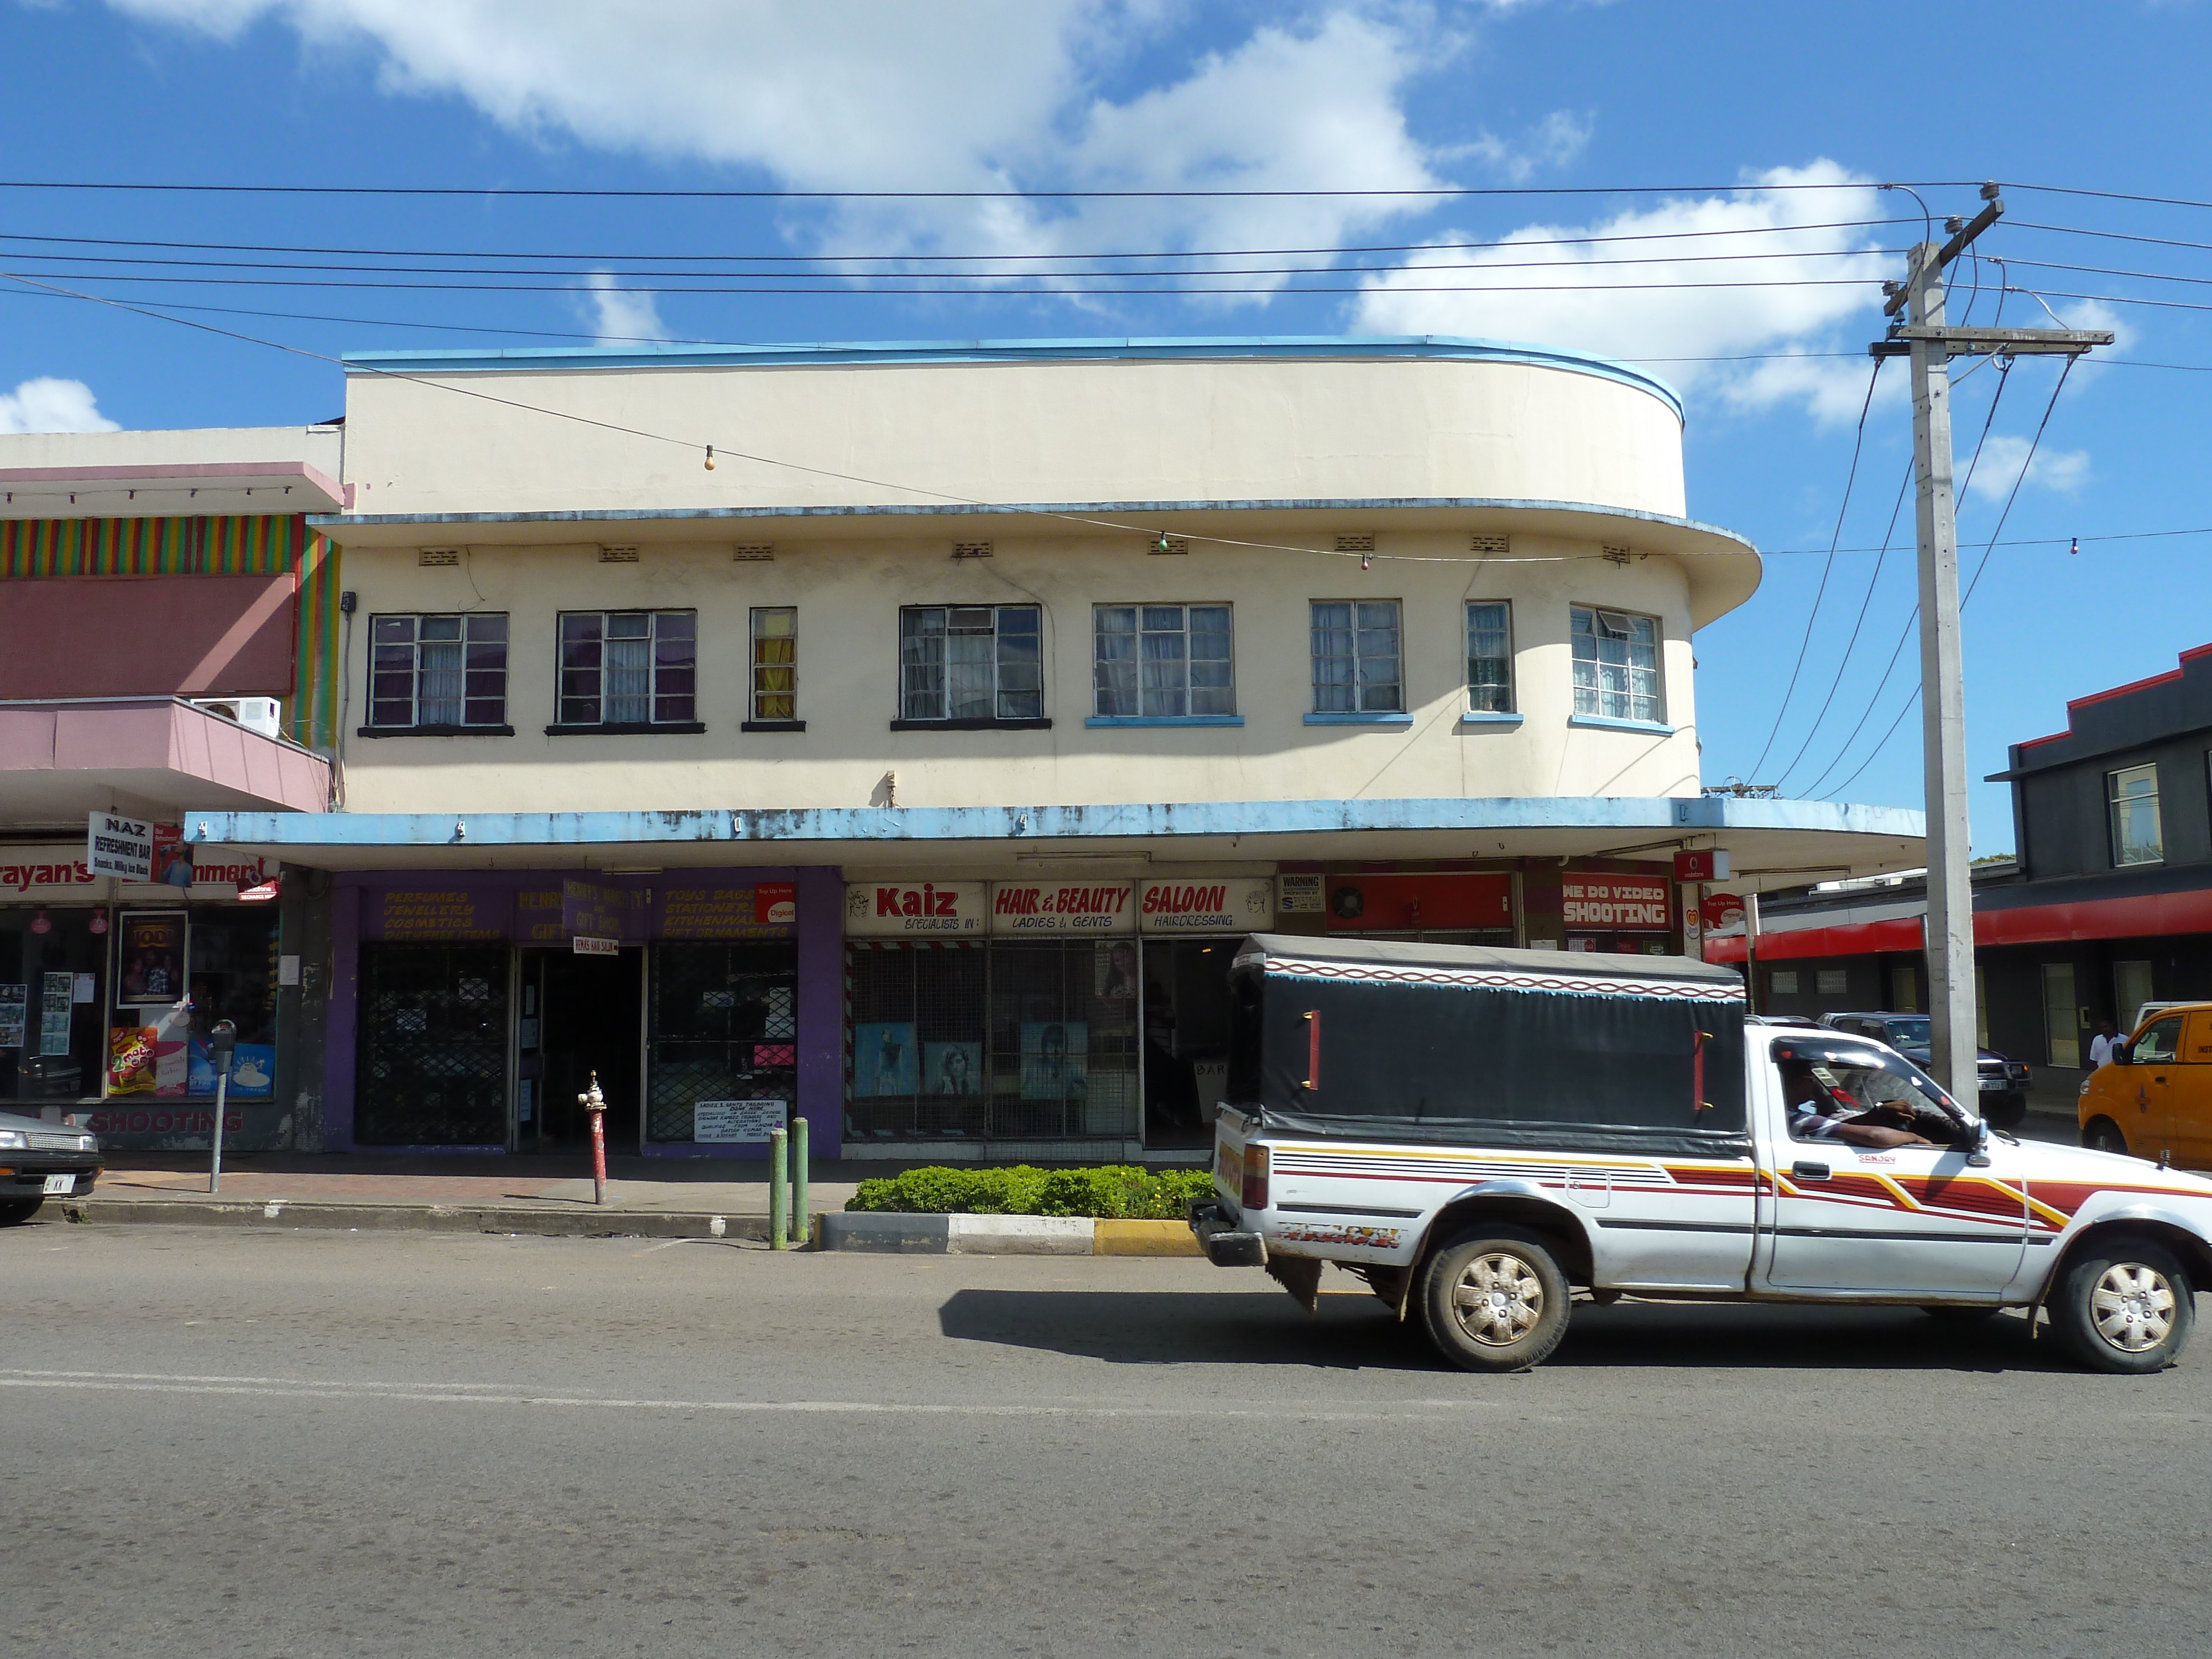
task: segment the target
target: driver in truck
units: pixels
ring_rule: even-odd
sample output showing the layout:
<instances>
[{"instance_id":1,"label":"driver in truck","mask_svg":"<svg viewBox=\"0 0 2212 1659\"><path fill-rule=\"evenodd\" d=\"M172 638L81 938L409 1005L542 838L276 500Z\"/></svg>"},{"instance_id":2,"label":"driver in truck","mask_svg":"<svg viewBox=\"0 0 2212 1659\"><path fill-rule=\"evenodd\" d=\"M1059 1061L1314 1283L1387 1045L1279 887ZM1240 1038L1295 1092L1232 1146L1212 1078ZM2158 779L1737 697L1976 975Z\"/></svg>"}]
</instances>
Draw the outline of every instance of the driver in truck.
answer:
<instances>
[{"instance_id":1,"label":"driver in truck","mask_svg":"<svg viewBox=\"0 0 2212 1659\"><path fill-rule=\"evenodd\" d=\"M1789 1059L1781 1062L1784 1102L1791 1138L1800 1139L1832 1139L1870 1148L1934 1145L1929 1139L1911 1130L1879 1121L1881 1116L1901 1115L1889 1109L1864 1111L1838 1088L1825 1084L1814 1073L1814 1067L1803 1059Z\"/></svg>"}]
</instances>

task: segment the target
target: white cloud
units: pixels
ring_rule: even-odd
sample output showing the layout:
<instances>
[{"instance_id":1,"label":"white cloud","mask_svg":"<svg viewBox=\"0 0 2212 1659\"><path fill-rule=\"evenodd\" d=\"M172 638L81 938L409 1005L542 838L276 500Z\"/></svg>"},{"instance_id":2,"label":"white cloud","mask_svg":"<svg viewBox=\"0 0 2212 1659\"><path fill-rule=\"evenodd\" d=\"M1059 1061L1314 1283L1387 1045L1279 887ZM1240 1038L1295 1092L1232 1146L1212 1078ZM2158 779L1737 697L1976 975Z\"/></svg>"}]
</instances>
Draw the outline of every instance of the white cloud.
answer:
<instances>
[{"instance_id":1,"label":"white cloud","mask_svg":"<svg viewBox=\"0 0 2212 1659\"><path fill-rule=\"evenodd\" d=\"M889 6L878 0L636 0L619 7L589 0L108 0L127 14L228 40L259 23L283 24L319 51L367 52L393 93L459 97L511 131L603 149L758 169L777 185L806 191L1265 188L1425 190L1443 183L1403 116L1405 83L1451 61L1466 42L1423 5L1332 0L1297 22L1269 23L1131 96L1100 97L1097 82L1186 16L1165 0L969 0L957 6ZM807 246L832 255L943 250L1008 254L1207 246L1320 246L1432 204L1425 200L1309 198L1181 200L854 202L789 216ZM1480 161L1515 178L1571 160L1588 137L1588 121L1562 112L1515 144L1492 139ZM1238 285L1279 286L1273 276Z\"/></svg>"},{"instance_id":2,"label":"white cloud","mask_svg":"<svg viewBox=\"0 0 2212 1659\"><path fill-rule=\"evenodd\" d=\"M1862 348L1879 315L1875 279L1893 273L1893 262L1873 252L1869 229L1830 227L1886 216L1875 186L1824 159L1801 168L1770 169L1729 195L1670 201L1582 227L1535 226L1514 233L1502 247L1463 251L1438 246L1411 260L1412 269L1376 278L1359 301L1359 325L1376 332L1470 334L1551 344L1629 359L1728 357L1782 349L1801 354L1750 370L1723 363L1668 362L1655 367L1678 385L1714 386L1744 408L1798 401L1820 418L1856 418L1871 365L1802 354ZM1472 235L1446 234L1437 243L1479 240ZM1856 335L1843 331L1854 319L1864 319Z\"/></svg>"},{"instance_id":3,"label":"white cloud","mask_svg":"<svg viewBox=\"0 0 2212 1659\"><path fill-rule=\"evenodd\" d=\"M1565 168L1585 151L1595 131L1595 117L1559 109L1552 112L1515 143L1502 139L1486 131L1470 142L1439 154L1440 159L1469 155L1481 161L1493 172L1514 184L1522 184L1542 170Z\"/></svg>"},{"instance_id":4,"label":"white cloud","mask_svg":"<svg viewBox=\"0 0 2212 1659\"><path fill-rule=\"evenodd\" d=\"M104 432L120 429L118 423L100 414L93 391L81 380L40 376L21 381L12 393L0 393L0 434Z\"/></svg>"},{"instance_id":5,"label":"white cloud","mask_svg":"<svg viewBox=\"0 0 2212 1659\"><path fill-rule=\"evenodd\" d=\"M2028 468L2025 483L2069 495L2077 492L2090 478L2090 457L2087 450L2062 451L2045 447L2038 447L2031 465L2028 460L2031 441L2026 437L1992 434L1983 443L1968 488L1974 497L2000 504L2020 479L2024 465Z\"/></svg>"},{"instance_id":6,"label":"white cloud","mask_svg":"<svg viewBox=\"0 0 2212 1659\"><path fill-rule=\"evenodd\" d=\"M586 276L587 293L582 296L599 344L614 345L666 339L670 337L658 313L654 295L623 289L611 274L594 271Z\"/></svg>"}]
</instances>

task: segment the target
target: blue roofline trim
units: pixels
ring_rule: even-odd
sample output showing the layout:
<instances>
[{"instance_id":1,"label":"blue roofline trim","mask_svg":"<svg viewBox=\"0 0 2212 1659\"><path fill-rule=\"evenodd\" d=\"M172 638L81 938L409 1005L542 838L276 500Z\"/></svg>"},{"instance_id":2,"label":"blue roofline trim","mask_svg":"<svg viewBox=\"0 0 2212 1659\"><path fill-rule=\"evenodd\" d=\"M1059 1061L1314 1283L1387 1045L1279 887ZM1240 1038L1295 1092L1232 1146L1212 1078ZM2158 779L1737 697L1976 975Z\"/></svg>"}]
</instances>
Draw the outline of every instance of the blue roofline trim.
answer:
<instances>
[{"instance_id":1,"label":"blue roofline trim","mask_svg":"<svg viewBox=\"0 0 2212 1659\"><path fill-rule=\"evenodd\" d=\"M1811 800L1577 797L1206 802L968 807L773 809L558 813L298 813L194 811L185 814L185 840L197 844L313 848L574 847L684 842L757 843L796 842L900 843L1272 836L1373 830L1479 830L1501 829L1602 829L1630 831L1706 832L1725 830L1811 830L1911 838L1924 836L1924 814L1903 809Z\"/></svg>"},{"instance_id":2,"label":"blue roofline trim","mask_svg":"<svg viewBox=\"0 0 2212 1659\"><path fill-rule=\"evenodd\" d=\"M508 348L476 350L359 351L343 355L347 373L417 374L547 370L896 365L1038 362L1390 358L1504 362L1589 374L1641 390L1667 404L1680 421L1685 414L1680 397L1668 382L1627 362L1556 348L1468 337L1434 336L1226 336L788 343L778 344Z\"/></svg>"},{"instance_id":3,"label":"blue roofline trim","mask_svg":"<svg viewBox=\"0 0 2212 1659\"><path fill-rule=\"evenodd\" d=\"M1212 512L1347 511L1364 514L1397 510L1514 510L1553 512L1654 524L1735 543L1746 554L1758 551L1747 538L1705 522L1628 507L1537 499L1421 497L1416 498L1305 498L1040 503L881 504L554 511L538 512L308 515L310 527L333 531L397 525L590 524L672 520L738 520L884 516L940 517L1005 515L1139 517Z\"/></svg>"}]
</instances>

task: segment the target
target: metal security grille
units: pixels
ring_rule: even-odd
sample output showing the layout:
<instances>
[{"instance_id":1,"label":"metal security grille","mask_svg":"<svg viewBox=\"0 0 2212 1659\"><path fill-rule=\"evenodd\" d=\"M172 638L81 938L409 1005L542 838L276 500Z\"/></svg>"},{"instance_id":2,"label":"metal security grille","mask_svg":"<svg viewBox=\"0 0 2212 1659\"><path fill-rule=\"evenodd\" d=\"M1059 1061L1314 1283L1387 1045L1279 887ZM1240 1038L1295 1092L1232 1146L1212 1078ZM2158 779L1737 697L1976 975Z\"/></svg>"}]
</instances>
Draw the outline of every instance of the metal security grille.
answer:
<instances>
[{"instance_id":1,"label":"metal security grille","mask_svg":"<svg viewBox=\"0 0 2212 1659\"><path fill-rule=\"evenodd\" d=\"M1139 1131L1137 969L1134 941L1072 940L975 943L856 942L847 946L847 1097L849 1139L977 1139L994 1143L1134 1139Z\"/></svg>"},{"instance_id":2,"label":"metal security grille","mask_svg":"<svg viewBox=\"0 0 2212 1659\"><path fill-rule=\"evenodd\" d=\"M356 1140L369 1146L501 1146L507 1143L507 1054L508 953L505 946L372 945L362 946Z\"/></svg>"},{"instance_id":3,"label":"metal security grille","mask_svg":"<svg viewBox=\"0 0 2212 1659\"><path fill-rule=\"evenodd\" d=\"M797 944L792 940L663 944L653 947L649 1008L647 1139L655 1142L690 1142L695 1139L694 1106L700 1101L766 1100L797 1101Z\"/></svg>"}]
</instances>

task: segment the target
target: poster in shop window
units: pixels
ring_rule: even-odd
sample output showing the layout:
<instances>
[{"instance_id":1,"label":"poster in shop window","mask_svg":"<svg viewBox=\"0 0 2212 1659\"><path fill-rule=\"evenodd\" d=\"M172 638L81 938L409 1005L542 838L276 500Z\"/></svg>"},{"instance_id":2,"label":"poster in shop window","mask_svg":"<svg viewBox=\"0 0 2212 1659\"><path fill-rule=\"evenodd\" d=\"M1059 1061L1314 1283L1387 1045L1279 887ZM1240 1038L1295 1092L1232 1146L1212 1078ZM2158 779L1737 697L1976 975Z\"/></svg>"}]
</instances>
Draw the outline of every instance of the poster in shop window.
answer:
<instances>
[{"instance_id":1,"label":"poster in shop window","mask_svg":"<svg viewBox=\"0 0 2212 1659\"><path fill-rule=\"evenodd\" d=\"M854 1088L855 1097L911 1096L918 1092L919 1060L914 1024L909 1022L860 1023L854 1027Z\"/></svg>"},{"instance_id":2,"label":"poster in shop window","mask_svg":"<svg viewBox=\"0 0 2212 1659\"><path fill-rule=\"evenodd\" d=\"M177 1002L185 995L185 922L181 914L125 915L118 929L118 1005L142 1006Z\"/></svg>"},{"instance_id":3,"label":"poster in shop window","mask_svg":"<svg viewBox=\"0 0 2212 1659\"><path fill-rule=\"evenodd\" d=\"M945 1042L923 1044L923 1066L926 1092L937 1097L967 1097L980 1094L982 1066L981 1042Z\"/></svg>"},{"instance_id":4,"label":"poster in shop window","mask_svg":"<svg viewBox=\"0 0 2212 1659\"><path fill-rule=\"evenodd\" d=\"M1084 1100L1087 1095L1087 1024L1083 1022L1024 1022L1020 1028L1022 1066L1020 1096L1024 1100Z\"/></svg>"},{"instance_id":5,"label":"poster in shop window","mask_svg":"<svg viewBox=\"0 0 2212 1659\"><path fill-rule=\"evenodd\" d=\"M70 1053L72 1020L72 973L49 971L43 975L40 1053L45 1056L65 1056Z\"/></svg>"},{"instance_id":6,"label":"poster in shop window","mask_svg":"<svg viewBox=\"0 0 2212 1659\"><path fill-rule=\"evenodd\" d=\"M24 1047L27 1026L27 986L21 984L0 984L0 1048Z\"/></svg>"}]
</instances>

